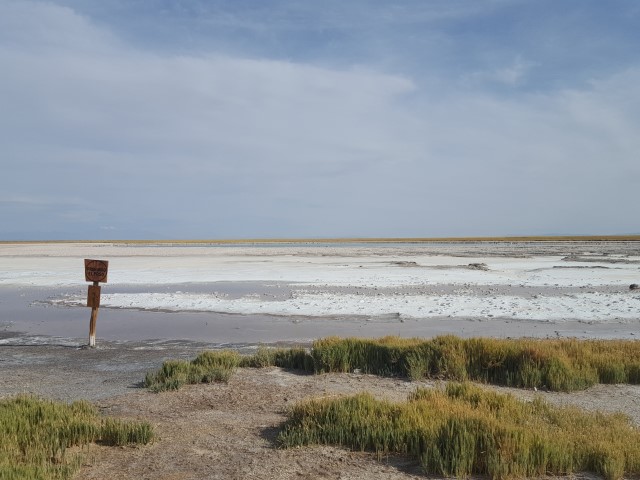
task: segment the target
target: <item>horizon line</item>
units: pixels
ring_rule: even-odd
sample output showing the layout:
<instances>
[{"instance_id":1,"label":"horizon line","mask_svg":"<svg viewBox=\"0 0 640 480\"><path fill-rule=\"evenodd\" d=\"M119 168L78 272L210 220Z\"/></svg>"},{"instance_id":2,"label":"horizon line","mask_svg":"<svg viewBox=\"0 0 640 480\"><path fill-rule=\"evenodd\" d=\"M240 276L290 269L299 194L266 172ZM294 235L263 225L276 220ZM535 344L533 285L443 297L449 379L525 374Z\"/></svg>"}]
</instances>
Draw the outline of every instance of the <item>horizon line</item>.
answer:
<instances>
[{"instance_id":1,"label":"horizon line","mask_svg":"<svg viewBox=\"0 0 640 480\"><path fill-rule=\"evenodd\" d=\"M343 237L321 238L268 238L226 239L103 239L27 240L0 240L0 244L10 244L89 243L97 244L104 243L127 244L217 244L221 245L228 244L295 243L299 244L308 243L318 244L323 243L423 243L446 242L456 243L475 242L499 242L568 241L640 241L640 233L630 235L551 235L511 236L480 236L458 237Z\"/></svg>"}]
</instances>

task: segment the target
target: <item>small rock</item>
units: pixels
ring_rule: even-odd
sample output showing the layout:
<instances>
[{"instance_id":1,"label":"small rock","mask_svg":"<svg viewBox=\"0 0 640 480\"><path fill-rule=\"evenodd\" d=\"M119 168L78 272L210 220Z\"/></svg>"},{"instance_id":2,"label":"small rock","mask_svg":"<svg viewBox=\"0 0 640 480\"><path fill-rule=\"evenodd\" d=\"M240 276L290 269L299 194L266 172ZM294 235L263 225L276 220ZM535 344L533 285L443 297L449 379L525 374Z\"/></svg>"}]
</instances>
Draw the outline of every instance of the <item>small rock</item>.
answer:
<instances>
[{"instance_id":1,"label":"small rock","mask_svg":"<svg viewBox=\"0 0 640 480\"><path fill-rule=\"evenodd\" d=\"M469 264L468 264L467 268L475 270L480 270L487 271L489 270L488 266L484 263L471 263Z\"/></svg>"},{"instance_id":2,"label":"small rock","mask_svg":"<svg viewBox=\"0 0 640 480\"><path fill-rule=\"evenodd\" d=\"M390 263L393 265L405 267L415 267L420 266L414 261L395 261Z\"/></svg>"},{"instance_id":3,"label":"small rock","mask_svg":"<svg viewBox=\"0 0 640 480\"><path fill-rule=\"evenodd\" d=\"M640 285L639 285L635 283L634 283L629 286L630 291L631 290L635 290L640 288Z\"/></svg>"}]
</instances>

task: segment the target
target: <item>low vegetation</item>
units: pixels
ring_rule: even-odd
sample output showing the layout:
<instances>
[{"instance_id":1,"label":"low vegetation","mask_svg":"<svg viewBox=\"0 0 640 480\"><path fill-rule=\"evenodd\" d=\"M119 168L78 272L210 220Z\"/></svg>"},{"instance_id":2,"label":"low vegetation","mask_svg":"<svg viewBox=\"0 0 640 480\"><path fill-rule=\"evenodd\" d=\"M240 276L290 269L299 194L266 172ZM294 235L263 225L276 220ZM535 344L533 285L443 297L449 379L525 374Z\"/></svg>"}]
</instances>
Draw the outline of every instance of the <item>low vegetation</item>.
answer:
<instances>
[{"instance_id":1,"label":"low vegetation","mask_svg":"<svg viewBox=\"0 0 640 480\"><path fill-rule=\"evenodd\" d=\"M32 396L19 396L15 398L0 400L0 478L4 480L33 480L66 479L71 477L81 464L83 451L92 443L117 446L133 444L148 444L153 438L152 426L147 423L126 422L115 419L101 419L94 406L84 401L75 402L69 405L40 399ZM80 447L79 452L68 454L69 447Z\"/></svg>"},{"instance_id":2,"label":"low vegetation","mask_svg":"<svg viewBox=\"0 0 640 480\"><path fill-rule=\"evenodd\" d=\"M452 380L444 389L418 389L404 404L378 400L365 393L351 397L306 400L292 408L276 442L282 447L318 444L328 444L375 452L379 455L396 454L409 455L418 459L426 474L463 477L476 474L498 479L570 474L586 471L602 475L609 480L640 473L640 430L621 414L588 413L573 407L553 407L539 398L529 403L473 385L467 380L510 386L569 391L587 388L595 383L640 383L640 342L562 339L463 339L452 336L441 336L429 340L388 337L380 339L328 338L316 341L311 348L273 349L262 347L253 355L243 356L231 351L204 352L192 361L167 361L158 372L148 374L144 384L155 391L178 388L185 383L227 381L237 367L265 367L273 365L312 373L353 372L418 379L429 378Z\"/></svg>"},{"instance_id":3,"label":"low vegetation","mask_svg":"<svg viewBox=\"0 0 640 480\"><path fill-rule=\"evenodd\" d=\"M144 386L155 392L170 390L176 390L186 384L222 382L226 383L240 363L241 357L237 352L224 350L222 351L205 351L201 353L192 361L180 360L166 360L158 371L147 373L144 380Z\"/></svg>"},{"instance_id":4,"label":"low vegetation","mask_svg":"<svg viewBox=\"0 0 640 480\"><path fill-rule=\"evenodd\" d=\"M290 410L287 421L277 439L281 447L321 444L337 445L360 451L374 451L380 456L391 454L411 455L420 462L426 474L463 477L473 474L487 475L497 479L515 477L537 477L547 475L566 475L576 472L589 471L602 475L607 479L618 479L625 475L640 474L640 430L630 424L628 418L620 414L587 413L572 407L554 407L539 399L529 402L519 400L512 396L488 391L467 383L449 383L444 391L439 389L418 389L404 404L377 400L365 393L346 398L314 399L301 402Z\"/></svg>"},{"instance_id":5,"label":"low vegetation","mask_svg":"<svg viewBox=\"0 0 640 480\"><path fill-rule=\"evenodd\" d=\"M570 391L584 389L596 383L640 383L640 342L615 340L537 339L501 339L479 338L463 339L453 336L442 336L428 340L388 337L376 340L352 338L342 339L334 337L316 341L310 353L313 358L314 372L350 372L356 369L366 373L388 376L407 377L411 379L436 378L461 381L468 380L522 388L545 388L556 391Z\"/></svg>"},{"instance_id":6,"label":"low vegetation","mask_svg":"<svg viewBox=\"0 0 640 480\"><path fill-rule=\"evenodd\" d=\"M315 341L310 351L301 348L283 349L260 348L255 355L243 356L231 351L204 351L194 361L172 360L165 362L159 371L147 374L145 385L155 391L176 389L185 384L228 380L236 367L264 367L273 365L313 373L348 372L359 371L363 373L410 378L414 380L429 378L463 381L467 380L523 388L543 388L555 391L571 391L584 389L597 383L640 383L640 341L613 340L539 339L497 339L481 338L463 339L453 336L441 336L429 340L388 337L374 340L370 339L332 337Z\"/></svg>"},{"instance_id":7,"label":"low vegetation","mask_svg":"<svg viewBox=\"0 0 640 480\"><path fill-rule=\"evenodd\" d=\"M246 367L261 368L271 366L275 366L288 369L299 370L311 373L315 370L313 358L305 348L277 348L259 347L255 355L242 356L241 366Z\"/></svg>"}]
</instances>

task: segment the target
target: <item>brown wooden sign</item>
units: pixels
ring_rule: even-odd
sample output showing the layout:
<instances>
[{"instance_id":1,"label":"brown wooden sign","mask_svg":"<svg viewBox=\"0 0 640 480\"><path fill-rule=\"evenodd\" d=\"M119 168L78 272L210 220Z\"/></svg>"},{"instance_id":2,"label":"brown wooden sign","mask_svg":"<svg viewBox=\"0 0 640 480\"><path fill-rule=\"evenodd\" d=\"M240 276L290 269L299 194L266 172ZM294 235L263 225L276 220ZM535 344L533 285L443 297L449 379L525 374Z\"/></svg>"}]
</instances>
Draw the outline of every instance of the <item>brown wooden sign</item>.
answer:
<instances>
[{"instance_id":1,"label":"brown wooden sign","mask_svg":"<svg viewBox=\"0 0 640 480\"><path fill-rule=\"evenodd\" d=\"M86 281L95 282L107 282L108 261L100 260L84 259L85 267L85 277Z\"/></svg>"},{"instance_id":2,"label":"brown wooden sign","mask_svg":"<svg viewBox=\"0 0 640 480\"><path fill-rule=\"evenodd\" d=\"M100 305L100 299L101 287L96 285L90 285L88 288L87 307L98 308Z\"/></svg>"},{"instance_id":3,"label":"brown wooden sign","mask_svg":"<svg viewBox=\"0 0 640 480\"><path fill-rule=\"evenodd\" d=\"M92 308L90 322L89 346L93 348L96 342L95 335L98 312L100 304L100 299L101 287L98 282L107 282L108 265L108 261L102 260L84 259L85 269L85 280L94 283L88 287L87 306Z\"/></svg>"}]
</instances>

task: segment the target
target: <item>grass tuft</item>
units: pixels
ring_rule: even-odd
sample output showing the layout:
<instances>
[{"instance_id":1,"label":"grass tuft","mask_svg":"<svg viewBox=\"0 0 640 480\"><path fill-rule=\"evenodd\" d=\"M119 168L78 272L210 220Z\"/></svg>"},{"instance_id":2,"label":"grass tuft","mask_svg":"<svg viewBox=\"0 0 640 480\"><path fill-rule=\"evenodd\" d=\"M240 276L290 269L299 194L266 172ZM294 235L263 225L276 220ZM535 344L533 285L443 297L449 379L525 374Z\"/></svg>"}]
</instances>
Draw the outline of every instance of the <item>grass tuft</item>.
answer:
<instances>
[{"instance_id":1,"label":"grass tuft","mask_svg":"<svg viewBox=\"0 0 640 480\"><path fill-rule=\"evenodd\" d=\"M192 361L178 360L166 360L158 371L147 373L144 380L144 386L155 392L175 390L186 384L191 384L221 382L227 383L235 370L240 365L241 359L239 353L232 351L225 350L221 351L205 351L201 353Z\"/></svg>"},{"instance_id":2,"label":"grass tuft","mask_svg":"<svg viewBox=\"0 0 640 480\"><path fill-rule=\"evenodd\" d=\"M314 399L301 402L290 410L287 420L277 438L278 445L285 448L303 445L318 444L338 445L361 451L374 451L380 455L389 453L408 454L420 461L425 474L464 477L474 474L487 475L495 479L552 475L564 475L585 471L597 473L610 480L640 473L640 429L631 425L628 418L620 414L587 413L573 407L554 407L539 399L529 402L519 400L512 396L485 390L468 383L451 383L444 389L418 389L405 403L393 403L376 399L367 393L336 399Z\"/></svg>"},{"instance_id":3,"label":"grass tuft","mask_svg":"<svg viewBox=\"0 0 640 480\"><path fill-rule=\"evenodd\" d=\"M149 444L153 438L153 430L150 424L145 422L141 423L136 423L126 422L116 419L106 419L102 421L99 439L100 443L111 446L121 446L135 444Z\"/></svg>"},{"instance_id":4,"label":"grass tuft","mask_svg":"<svg viewBox=\"0 0 640 480\"><path fill-rule=\"evenodd\" d=\"M272 348L260 346L255 354L242 357L241 367L263 368L271 366L275 366L283 368L308 371L313 372L313 360L305 348Z\"/></svg>"},{"instance_id":5,"label":"grass tuft","mask_svg":"<svg viewBox=\"0 0 640 480\"><path fill-rule=\"evenodd\" d=\"M390 337L374 340L368 339L331 337L314 342L310 355L313 360L313 369L316 373L360 371L377 375L406 377L415 380L425 378L435 378L459 381L469 380L521 388L545 388L556 391L582 390L597 383L640 383L640 342L619 340L535 339L501 339L479 338L463 339L449 335L426 340Z\"/></svg>"},{"instance_id":6,"label":"grass tuft","mask_svg":"<svg viewBox=\"0 0 640 480\"><path fill-rule=\"evenodd\" d=\"M566 391L583 390L597 383L640 383L640 342L619 340L535 339L501 339L479 338L463 339L450 335L427 340L390 337L374 339L329 337L315 341L310 351L300 348L287 349L260 347L254 355L242 356L232 351L204 351L194 361L170 360L165 362L159 371L147 374L144 385L156 392L177 389L185 384L219 382L227 382L237 366L259 368L271 366L300 370L311 373L351 372L357 370L368 374L403 377L415 380L427 378L460 381L468 380L520 388L542 388L554 391Z\"/></svg>"},{"instance_id":7,"label":"grass tuft","mask_svg":"<svg viewBox=\"0 0 640 480\"><path fill-rule=\"evenodd\" d=\"M69 405L40 399L32 396L19 396L15 398L0 400L0 478L4 480L27 479L31 480L60 479L69 479L81 465L82 454L67 455L67 448L75 446L85 447L92 443L101 443L109 445L148 444L153 438L152 427L147 423L134 423L111 419L100 420L95 407L84 401L75 402Z\"/></svg>"}]
</instances>

